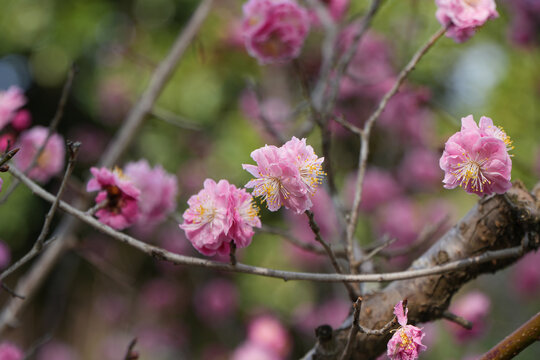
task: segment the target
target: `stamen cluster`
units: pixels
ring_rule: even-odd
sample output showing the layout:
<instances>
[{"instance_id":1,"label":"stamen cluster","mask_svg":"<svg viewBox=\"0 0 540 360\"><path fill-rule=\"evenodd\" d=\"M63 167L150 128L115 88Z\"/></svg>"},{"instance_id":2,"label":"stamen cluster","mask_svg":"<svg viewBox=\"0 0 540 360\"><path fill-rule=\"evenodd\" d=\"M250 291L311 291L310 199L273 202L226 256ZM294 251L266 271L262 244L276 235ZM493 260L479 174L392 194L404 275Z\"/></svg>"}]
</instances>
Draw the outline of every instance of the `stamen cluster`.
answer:
<instances>
[{"instance_id":1,"label":"stamen cluster","mask_svg":"<svg viewBox=\"0 0 540 360\"><path fill-rule=\"evenodd\" d=\"M441 169L445 171L444 187L450 189L461 186L469 193L474 193L480 196L496 193L501 194L506 192L511 186L511 174L512 162L508 150L513 149L512 142L502 128L495 127L491 119L486 117L481 118L478 126L471 115L462 119L462 127L460 131L450 137L446 143L444 152L439 162Z\"/></svg>"},{"instance_id":2,"label":"stamen cluster","mask_svg":"<svg viewBox=\"0 0 540 360\"><path fill-rule=\"evenodd\" d=\"M322 171L322 163L325 159L317 157L312 147L306 144L306 139L299 139L295 137L280 147L267 145L252 152L251 156L258 166L243 163L243 168L252 174L255 178L248 182L245 187L254 189L252 195L261 197L270 211L277 211L282 205L300 214L312 207L311 196L315 193L323 178L326 174Z\"/></svg>"}]
</instances>

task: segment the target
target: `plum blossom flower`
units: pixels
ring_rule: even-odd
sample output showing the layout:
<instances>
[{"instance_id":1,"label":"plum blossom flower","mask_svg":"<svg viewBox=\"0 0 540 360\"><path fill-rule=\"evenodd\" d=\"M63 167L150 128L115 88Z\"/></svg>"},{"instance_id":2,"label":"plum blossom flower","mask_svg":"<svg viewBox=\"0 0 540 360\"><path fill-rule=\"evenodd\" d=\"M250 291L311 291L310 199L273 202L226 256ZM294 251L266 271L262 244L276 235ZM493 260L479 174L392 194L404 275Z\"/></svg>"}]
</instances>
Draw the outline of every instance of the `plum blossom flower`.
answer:
<instances>
[{"instance_id":1,"label":"plum blossom flower","mask_svg":"<svg viewBox=\"0 0 540 360\"><path fill-rule=\"evenodd\" d=\"M294 137L280 148L267 145L252 152L251 157L257 162L257 166L243 163L243 168L252 174L255 178L248 182L245 187L254 188L253 195L262 197L263 201L266 201L269 211L276 211L283 205L299 214L311 208L312 204L310 197L315 193L325 174L322 170L322 163L325 159L317 157L312 147L306 144L306 140Z\"/></svg>"},{"instance_id":2,"label":"plum blossom flower","mask_svg":"<svg viewBox=\"0 0 540 360\"><path fill-rule=\"evenodd\" d=\"M49 139L42 153L37 159L35 166L28 172L28 176L33 179L44 183L57 174L63 169L65 159L65 147L64 140L61 135L54 133ZM22 170L26 170L31 165L32 161L39 150L46 140L49 132L48 128L41 126L35 126L21 134L17 146L20 150L14 159L16 166Z\"/></svg>"},{"instance_id":3,"label":"plum blossom flower","mask_svg":"<svg viewBox=\"0 0 540 360\"><path fill-rule=\"evenodd\" d=\"M87 191L91 192L96 191L100 191L95 199L97 204L104 203L104 208L98 210L95 215L101 222L118 230L121 230L134 224L139 215L138 199L140 195L140 191L130 179L124 175L120 169L116 168L112 171L106 168L99 168L92 167L90 170L93 176L87 185Z\"/></svg>"},{"instance_id":4,"label":"plum blossom flower","mask_svg":"<svg viewBox=\"0 0 540 360\"><path fill-rule=\"evenodd\" d=\"M507 146L512 143L502 130L493 126L491 119L483 117L479 128L471 116L462 119L462 130L451 136L445 145L445 149L439 162L440 167L446 173L443 182L445 188L450 189L461 186L469 193L474 193L480 196L485 195L505 193L511 186L510 182L512 163Z\"/></svg>"},{"instance_id":5,"label":"plum blossom flower","mask_svg":"<svg viewBox=\"0 0 540 360\"><path fill-rule=\"evenodd\" d=\"M471 330L466 329L461 326L451 322L446 323L454 336L459 342L465 342L477 338L486 332L486 326L485 322L490 310L491 301L485 294L479 291L472 291L455 301L450 307L450 311L472 322L473 326Z\"/></svg>"},{"instance_id":6,"label":"plum blossom flower","mask_svg":"<svg viewBox=\"0 0 540 360\"><path fill-rule=\"evenodd\" d=\"M459 43L464 42L474 35L476 29L484 24L488 20L499 17L496 8L495 0L435 0L438 8L436 12L436 16L441 25L447 27L446 36L452 38Z\"/></svg>"},{"instance_id":7,"label":"plum blossom flower","mask_svg":"<svg viewBox=\"0 0 540 360\"><path fill-rule=\"evenodd\" d=\"M3 342L1 343L0 344L0 360L22 360L24 356L23 352L18 347L13 344L7 342Z\"/></svg>"},{"instance_id":8,"label":"plum blossom flower","mask_svg":"<svg viewBox=\"0 0 540 360\"><path fill-rule=\"evenodd\" d=\"M258 217L258 208L254 205L252 197L243 189L239 189L225 180L221 180L216 184L212 179L205 179L204 188L196 195L191 196L188 202L190 207L183 213L184 223L179 226L185 231L188 239L197 250L208 257L217 254L225 255L229 253L231 240L239 248L249 245L254 233L252 227L260 227L261 223Z\"/></svg>"},{"instance_id":9,"label":"plum blossom flower","mask_svg":"<svg viewBox=\"0 0 540 360\"><path fill-rule=\"evenodd\" d=\"M140 161L128 163L124 168L124 172L127 176L141 192L138 200L139 214L137 221L138 225L153 227L164 220L168 214L175 210L176 206L176 197L178 190L177 180L175 176L168 173L159 165L151 168L146 160L138 160Z\"/></svg>"},{"instance_id":10,"label":"plum blossom flower","mask_svg":"<svg viewBox=\"0 0 540 360\"><path fill-rule=\"evenodd\" d=\"M249 341L260 345L268 349L284 358L286 358L290 350L291 345L289 335L287 331L281 323L274 317L270 315L262 315L253 319L248 326L248 332L247 336Z\"/></svg>"},{"instance_id":11,"label":"plum blossom flower","mask_svg":"<svg viewBox=\"0 0 540 360\"><path fill-rule=\"evenodd\" d=\"M403 301L399 301L394 308L394 313L397 318L398 322L401 326L394 334L387 345L387 356L392 360L413 360L417 358L420 351L426 350L426 346L421 343L422 339L425 335L421 329L412 325L407 325L407 317L408 309L403 307Z\"/></svg>"},{"instance_id":12,"label":"plum blossom flower","mask_svg":"<svg viewBox=\"0 0 540 360\"><path fill-rule=\"evenodd\" d=\"M22 90L16 86L11 86L8 90L4 91L0 91L0 130L4 128L12 120L15 115L17 110L23 106L27 101Z\"/></svg>"},{"instance_id":13,"label":"plum blossom flower","mask_svg":"<svg viewBox=\"0 0 540 360\"><path fill-rule=\"evenodd\" d=\"M299 56L304 41L308 33L310 24L310 19L307 10L302 7L292 0L249 0L244 4L243 9L244 16L242 26L244 41L247 50L250 55L258 59L261 64L285 62Z\"/></svg>"}]
</instances>

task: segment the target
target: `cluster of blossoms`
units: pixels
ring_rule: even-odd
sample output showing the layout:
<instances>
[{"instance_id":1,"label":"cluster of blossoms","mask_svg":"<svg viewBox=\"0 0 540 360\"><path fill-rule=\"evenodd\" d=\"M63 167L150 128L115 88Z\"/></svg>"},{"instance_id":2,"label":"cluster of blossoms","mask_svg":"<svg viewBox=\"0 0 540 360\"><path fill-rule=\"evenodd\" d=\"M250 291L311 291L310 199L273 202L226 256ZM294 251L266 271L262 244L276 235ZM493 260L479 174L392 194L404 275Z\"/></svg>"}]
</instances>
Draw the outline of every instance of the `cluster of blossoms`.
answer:
<instances>
[{"instance_id":1,"label":"cluster of blossoms","mask_svg":"<svg viewBox=\"0 0 540 360\"><path fill-rule=\"evenodd\" d=\"M177 193L177 182L175 177L167 173L158 165L153 170L145 160L127 164L124 171L116 167L113 171L106 168L91 168L92 178L87 185L87 192L99 191L95 201L103 206L94 213L101 222L114 228L120 230L135 224L146 227L152 227L163 220L170 213L174 210L176 205L175 200Z\"/></svg>"},{"instance_id":2,"label":"cluster of blossoms","mask_svg":"<svg viewBox=\"0 0 540 360\"><path fill-rule=\"evenodd\" d=\"M217 183L213 180L207 178L204 182L204 188L196 195L191 196L188 201L189 207L183 214L184 222L180 226L185 232L188 239L197 250L208 257L216 254L227 255L230 251L231 241L238 249L249 245L254 234L253 227L260 227L261 225L258 215L258 209L254 204L252 196L243 189L239 189L225 180L221 180Z\"/></svg>"},{"instance_id":3,"label":"cluster of blossoms","mask_svg":"<svg viewBox=\"0 0 540 360\"><path fill-rule=\"evenodd\" d=\"M511 187L511 174L512 162L508 151L512 149L512 142L502 128L494 126L490 118L482 117L478 126L471 115L470 115L462 119L462 130L451 136L445 145L445 149L439 162L441 169L446 172L443 182L445 188L450 189L461 186L469 193L474 193L480 196L496 193L503 194Z\"/></svg>"},{"instance_id":4,"label":"cluster of blossoms","mask_svg":"<svg viewBox=\"0 0 540 360\"><path fill-rule=\"evenodd\" d=\"M285 62L299 56L302 47L305 39L309 31L310 23L310 18L307 10L300 6L294 0L250 0L243 5L243 10L244 16L242 24L242 31L246 48L249 54L258 59L263 64Z\"/></svg>"},{"instance_id":5,"label":"cluster of blossoms","mask_svg":"<svg viewBox=\"0 0 540 360\"><path fill-rule=\"evenodd\" d=\"M407 325L407 317L408 309L403 307L403 301L399 301L394 308L394 313L398 321L401 326L393 335L387 345L387 356L392 360L413 360L417 358L420 351L426 350L426 346L421 343L422 339L425 335L421 329L412 325Z\"/></svg>"},{"instance_id":6,"label":"cluster of blossoms","mask_svg":"<svg viewBox=\"0 0 540 360\"><path fill-rule=\"evenodd\" d=\"M267 145L252 152L251 156L258 166L243 163L243 168L255 177L244 186L248 188L253 188L253 195L262 197L262 201L266 201L269 211L277 211L282 205L300 214L311 208L312 204L311 197L316 191L325 174L322 170L322 165L324 158L317 157L312 147L306 144L306 139L293 138L280 147Z\"/></svg>"},{"instance_id":7,"label":"cluster of blossoms","mask_svg":"<svg viewBox=\"0 0 540 360\"><path fill-rule=\"evenodd\" d=\"M464 42L474 35L476 29L484 24L487 20L499 17L496 8L495 0L436 0L437 7L436 16L438 20L443 26L447 27L447 36L452 38L457 42Z\"/></svg>"}]
</instances>

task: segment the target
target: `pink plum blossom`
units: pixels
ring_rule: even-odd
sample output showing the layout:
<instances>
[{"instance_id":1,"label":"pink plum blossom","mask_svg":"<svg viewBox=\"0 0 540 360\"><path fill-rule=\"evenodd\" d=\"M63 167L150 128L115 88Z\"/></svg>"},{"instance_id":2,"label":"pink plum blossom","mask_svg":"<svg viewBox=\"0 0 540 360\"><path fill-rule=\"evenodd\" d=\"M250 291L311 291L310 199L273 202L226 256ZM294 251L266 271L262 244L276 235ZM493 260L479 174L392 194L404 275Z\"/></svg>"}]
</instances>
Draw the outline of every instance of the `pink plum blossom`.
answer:
<instances>
[{"instance_id":1,"label":"pink plum blossom","mask_svg":"<svg viewBox=\"0 0 540 360\"><path fill-rule=\"evenodd\" d=\"M18 111L13 118L11 122L11 126L18 132L21 132L29 128L32 122L32 118L30 112L27 110L23 109Z\"/></svg>"},{"instance_id":2,"label":"pink plum blossom","mask_svg":"<svg viewBox=\"0 0 540 360\"><path fill-rule=\"evenodd\" d=\"M0 91L0 130L10 123L15 115L18 109L22 107L27 101L22 90L16 86L11 86L8 90L4 91Z\"/></svg>"},{"instance_id":3,"label":"pink plum blossom","mask_svg":"<svg viewBox=\"0 0 540 360\"><path fill-rule=\"evenodd\" d=\"M419 357L419 352L425 350L426 346L421 343L422 339L425 335L421 329L412 325L407 325L407 317L408 309L403 307L403 301L401 301L394 307L394 314L396 315L398 322L401 326L394 334L387 345L387 356L392 360L413 360Z\"/></svg>"},{"instance_id":4,"label":"pink plum blossom","mask_svg":"<svg viewBox=\"0 0 540 360\"><path fill-rule=\"evenodd\" d=\"M505 193L511 186L510 180L511 176L512 161L508 153L508 142L506 134L501 130L490 125L491 119L483 117L478 128L471 115L462 119L462 130L451 136L445 145L445 149L439 162L440 167L446 173L443 182L445 188L450 189L461 186L469 193L474 193L480 196L485 195Z\"/></svg>"},{"instance_id":5,"label":"pink plum blossom","mask_svg":"<svg viewBox=\"0 0 540 360\"><path fill-rule=\"evenodd\" d=\"M143 226L152 227L161 222L176 208L176 198L178 190L177 180L175 176L168 173L159 165L151 168L146 160L140 160L137 162L130 162L124 168L124 172L128 178L132 179L133 183L140 191L140 195L138 199L139 217L136 224Z\"/></svg>"},{"instance_id":6,"label":"pink plum blossom","mask_svg":"<svg viewBox=\"0 0 540 360\"><path fill-rule=\"evenodd\" d=\"M243 7L243 11L244 15L242 27L246 49L250 55L258 59L261 64L285 62L299 56L302 47L309 30L310 20L307 10L302 7L292 0L248 0Z\"/></svg>"},{"instance_id":7,"label":"pink plum blossom","mask_svg":"<svg viewBox=\"0 0 540 360\"><path fill-rule=\"evenodd\" d=\"M262 315L255 318L249 323L247 336L248 340L270 350L284 358L286 358L290 351L291 346L289 334L285 328L275 317L268 315Z\"/></svg>"},{"instance_id":8,"label":"pink plum blossom","mask_svg":"<svg viewBox=\"0 0 540 360\"><path fill-rule=\"evenodd\" d=\"M139 216L138 199L140 195L140 191L130 179L124 175L120 169L116 168L112 171L106 168L99 168L92 167L91 170L93 177L87 184L87 191L91 192L95 191L99 192L95 200L98 205L105 202L105 207L97 211L95 215L101 222L118 230L122 230L129 226L133 225Z\"/></svg>"},{"instance_id":9,"label":"pink plum blossom","mask_svg":"<svg viewBox=\"0 0 540 360\"><path fill-rule=\"evenodd\" d=\"M4 342L0 343L0 360L22 360L24 356L24 355L20 348L19 348L15 345L7 342Z\"/></svg>"},{"instance_id":10,"label":"pink plum blossom","mask_svg":"<svg viewBox=\"0 0 540 360\"><path fill-rule=\"evenodd\" d=\"M513 281L511 283L514 288L519 294L532 299L535 299L535 295L540 294L540 252L528 254L514 266L512 277Z\"/></svg>"},{"instance_id":11,"label":"pink plum blossom","mask_svg":"<svg viewBox=\"0 0 540 360\"><path fill-rule=\"evenodd\" d=\"M441 25L447 27L447 31L446 35L459 43L467 40L474 35L476 29L484 24L488 20L499 17L496 8L495 0L435 0L438 8L436 12L436 16Z\"/></svg>"},{"instance_id":12,"label":"pink plum blossom","mask_svg":"<svg viewBox=\"0 0 540 360\"><path fill-rule=\"evenodd\" d=\"M43 183L47 182L50 178L61 172L64 166L65 159L65 148L64 139L59 134L53 133L49 139L42 153L37 159L35 166L27 173L29 177ZM34 126L34 127L21 133L17 146L20 150L14 160L17 167L24 171L29 167L38 151L45 142L49 132L48 128L41 126Z\"/></svg>"},{"instance_id":13,"label":"pink plum blossom","mask_svg":"<svg viewBox=\"0 0 540 360\"><path fill-rule=\"evenodd\" d=\"M479 291L472 291L453 302L449 309L453 313L473 323L473 328L469 330L452 322L445 322L456 339L460 342L468 341L479 337L484 334L486 330L486 326L485 322L490 310L491 301L485 294Z\"/></svg>"},{"instance_id":14,"label":"pink plum blossom","mask_svg":"<svg viewBox=\"0 0 540 360\"><path fill-rule=\"evenodd\" d=\"M231 240L239 248L249 245L254 233L252 227L260 227L261 223L258 217L258 208L254 205L252 197L243 189L239 189L225 180L221 180L216 184L212 179L205 179L204 188L196 195L191 196L188 202L190 207L183 213L184 223L179 226L185 231L188 239L197 250L208 257L217 254L225 255L229 253Z\"/></svg>"},{"instance_id":15,"label":"pink plum blossom","mask_svg":"<svg viewBox=\"0 0 540 360\"><path fill-rule=\"evenodd\" d=\"M322 170L322 163L325 158L318 158L311 146L306 144L306 140L294 137L280 148L267 145L252 152L251 157L256 161L257 165L243 164L243 168L252 174L255 178L248 182L244 187L253 188L253 196L261 196L263 201L266 201L269 211L276 211L283 205L299 214L311 208L312 204L310 197L315 193L325 174Z\"/></svg>"}]
</instances>

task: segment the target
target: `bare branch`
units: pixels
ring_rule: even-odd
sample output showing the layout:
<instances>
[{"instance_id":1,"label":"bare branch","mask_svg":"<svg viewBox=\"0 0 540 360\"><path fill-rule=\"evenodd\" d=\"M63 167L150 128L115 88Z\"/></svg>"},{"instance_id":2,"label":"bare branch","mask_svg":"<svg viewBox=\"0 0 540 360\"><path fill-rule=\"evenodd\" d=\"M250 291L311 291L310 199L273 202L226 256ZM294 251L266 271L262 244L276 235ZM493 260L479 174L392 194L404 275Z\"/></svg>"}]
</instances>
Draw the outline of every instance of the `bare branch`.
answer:
<instances>
[{"instance_id":1,"label":"bare branch","mask_svg":"<svg viewBox=\"0 0 540 360\"><path fill-rule=\"evenodd\" d=\"M457 315L449 311L445 311L442 313L442 317L461 326L466 329L471 330L474 324L464 318Z\"/></svg>"}]
</instances>

